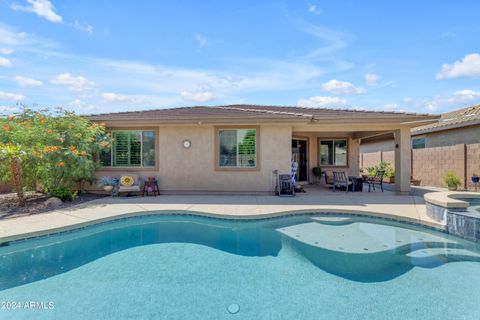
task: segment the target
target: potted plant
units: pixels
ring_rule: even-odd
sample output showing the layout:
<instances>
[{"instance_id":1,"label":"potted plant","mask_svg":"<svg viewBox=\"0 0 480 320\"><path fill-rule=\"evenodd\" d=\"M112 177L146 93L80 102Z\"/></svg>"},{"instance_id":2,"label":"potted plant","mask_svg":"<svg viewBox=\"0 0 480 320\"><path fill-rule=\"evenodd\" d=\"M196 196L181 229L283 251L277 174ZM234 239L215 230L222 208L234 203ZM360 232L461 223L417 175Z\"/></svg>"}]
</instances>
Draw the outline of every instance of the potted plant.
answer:
<instances>
[{"instance_id":1,"label":"potted plant","mask_svg":"<svg viewBox=\"0 0 480 320\"><path fill-rule=\"evenodd\" d=\"M380 170L382 170L385 172L384 175L385 179L387 183L395 183L395 170L391 165L390 163L383 161L380 164Z\"/></svg>"},{"instance_id":2,"label":"potted plant","mask_svg":"<svg viewBox=\"0 0 480 320\"><path fill-rule=\"evenodd\" d=\"M312 169L312 173L317 179L317 181L320 181L321 177L323 172L322 173L321 167L313 167Z\"/></svg>"},{"instance_id":3,"label":"potted plant","mask_svg":"<svg viewBox=\"0 0 480 320\"><path fill-rule=\"evenodd\" d=\"M475 173L473 173L471 179L471 180L475 187L475 192L477 192L477 187L480 180L480 177Z\"/></svg>"},{"instance_id":4,"label":"potted plant","mask_svg":"<svg viewBox=\"0 0 480 320\"><path fill-rule=\"evenodd\" d=\"M447 172L447 173L443 178L444 183L447 185L448 189L453 191L458 189L457 188L461 185L461 180L459 176L453 172Z\"/></svg>"},{"instance_id":5,"label":"potted plant","mask_svg":"<svg viewBox=\"0 0 480 320\"><path fill-rule=\"evenodd\" d=\"M106 192L111 192L116 184L116 179L110 176L102 176L100 180L100 184Z\"/></svg>"}]
</instances>

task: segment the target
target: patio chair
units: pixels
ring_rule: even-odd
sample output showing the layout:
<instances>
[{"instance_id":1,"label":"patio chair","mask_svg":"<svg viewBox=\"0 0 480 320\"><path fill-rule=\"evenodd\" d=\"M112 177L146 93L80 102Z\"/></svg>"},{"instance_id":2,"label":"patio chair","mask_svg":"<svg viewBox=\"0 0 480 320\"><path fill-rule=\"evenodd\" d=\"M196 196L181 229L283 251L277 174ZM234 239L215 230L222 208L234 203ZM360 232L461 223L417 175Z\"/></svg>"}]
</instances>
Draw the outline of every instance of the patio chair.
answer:
<instances>
[{"instance_id":1,"label":"patio chair","mask_svg":"<svg viewBox=\"0 0 480 320\"><path fill-rule=\"evenodd\" d=\"M140 185L139 176L134 174L123 174L118 181L118 193L127 193L127 196L128 195L133 192L140 192Z\"/></svg>"},{"instance_id":2,"label":"patio chair","mask_svg":"<svg viewBox=\"0 0 480 320\"><path fill-rule=\"evenodd\" d=\"M334 182L333 177L334 176L328 175L330 174L326 171L324 172L325 184L328 185L333 185Z\"/></svg>"},{"instance_id":3,"label":"patio chair","mask_svg":"<svg viewBox=\"0 0 480 320\"><path fill-rule=\"evenodd\" d=\"M343 188L345 188L345 192L348 192L348 188L352 183L348 178L345 172L335 172L334 170L333 175L333 190L335 193L336 187Z\"/></svg>"},{"instance_id":4,"label":"patio chair","mask_svg":"<svg viewBox=\"0 0 480 320\"><path fill-rule=\"evenodd\" d=\"M375 185L380 185L382 193L384 191L383 188L383 179L385 172L386 171L377 171L374 177L367 177L365 181L368 185L369 187L368 192L372 191L371 190L371 186L373 186L373 190L375 191Z\"/></svg>"}]
</instances>

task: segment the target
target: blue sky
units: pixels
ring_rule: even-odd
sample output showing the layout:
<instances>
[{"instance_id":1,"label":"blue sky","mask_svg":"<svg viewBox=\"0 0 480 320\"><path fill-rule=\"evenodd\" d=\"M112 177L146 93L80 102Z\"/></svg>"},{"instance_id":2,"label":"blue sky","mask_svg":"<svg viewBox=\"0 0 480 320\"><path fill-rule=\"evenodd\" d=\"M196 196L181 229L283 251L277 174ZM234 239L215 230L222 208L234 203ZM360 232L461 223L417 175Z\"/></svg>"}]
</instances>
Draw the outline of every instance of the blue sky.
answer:
<instances>
[{"instance_id":1,"label":"blue sky","mask_svg":"<svg viewBox=\"0 0 480 320\"><path fill-rule=\"evenodd\" d=\"M440 113L480 102L480 26L477 22L480 2L476 1L242 1L154 1L0 0L0 113L14 112L19 103L36 108L49 108L61 106L79 113L94 113L198 105L212 105L244 103Z\"/></svg>"}]
</instances>

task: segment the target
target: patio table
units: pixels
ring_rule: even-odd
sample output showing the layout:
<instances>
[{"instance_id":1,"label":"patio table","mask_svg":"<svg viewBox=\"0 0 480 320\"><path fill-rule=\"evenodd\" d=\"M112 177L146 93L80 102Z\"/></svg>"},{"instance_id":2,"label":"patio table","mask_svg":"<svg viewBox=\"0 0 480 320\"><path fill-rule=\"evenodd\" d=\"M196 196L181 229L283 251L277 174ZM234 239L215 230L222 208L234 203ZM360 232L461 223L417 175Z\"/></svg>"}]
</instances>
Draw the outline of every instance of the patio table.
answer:
<instances>
[{"instance_id":1,"label":"patio table","mask_svg":"<svg viewBox=\"0 0 480 320\"><path fill-rule=\"evenodd\" d=\"M348 176L348 179L352 182L349 186L349 191L356 192L362 192L363 190L363 185L364 179L363 177L353 176Z\"/></svg>"}]
</instances>

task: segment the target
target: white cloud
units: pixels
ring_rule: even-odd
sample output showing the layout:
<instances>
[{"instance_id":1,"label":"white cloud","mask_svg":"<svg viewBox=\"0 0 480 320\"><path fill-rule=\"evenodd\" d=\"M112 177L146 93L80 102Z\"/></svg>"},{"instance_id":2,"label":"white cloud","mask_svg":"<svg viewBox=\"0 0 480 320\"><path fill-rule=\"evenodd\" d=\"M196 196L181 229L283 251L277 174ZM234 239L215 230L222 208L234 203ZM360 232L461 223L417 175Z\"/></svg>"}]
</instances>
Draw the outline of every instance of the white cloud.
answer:
<instances>
[{"instance_id":1,"label":"white cloud","mask_svg":"<svg viewBox=\"0 0 480 320\"><path fill-rule=\"evenodd\" d=\"M323 84L322 85L323 90L337 94L351 95L352 94L362 94L366 92L367 91L363 88L354 86L351 82L341 81L333 79Z\"/></svg>"},{"instance_id":2,"label":"white cloud","mask_svg":"<svg viewBox=\"0 0 480 320\"><path fill-rule=\"evenodd\" d=\"M365 79L367 83L367 85L372 86L373 86L377 85L381 78L381 77L375 74L365 74Z\"/></svg>"},{"instance_id":3,"label":"white cloud","mask_svg":"<svg viewBox=\"0 0 480 320\"><path fill-rule=\"evenodd\" d=\"M461 107L463 104L476 102L480 102L480 92L468 89L457 91L454 94L440 95L434 97L420 102L420 104L423 104L428 111L434 111L441 108L448 107Z\"/></svg>"},{"instance_id":4,"label":"white cloud","mask_svg":"<svg viewBox=\"0 0 480 320\"><path fill-rule=\"evenodd\" d=\"M30 78L25 77L21 76L15 76L14 79L20 86L27 87L34 87L41 86L43 83L41 81Z\"/></svg>"},{"instance_id":5,"label":"white cloud","mask_svg":"<svg viewBox=\"0 0 480 320\"><path fill-rule=\"evenodd\" d=\"M12 66L12 64L10 60L6 58L0 56L0 67L8 67Z\"/></svg>"},{"instance_id":6,"label":"white cloud","mask_svg":"<svg viewBox=\"0 0 480 320\"><path fill-rule=\"evenodd\" d=\"M314 96L307 99L302 99L298 101L297 105L301 107L330 107L332 108L345 107L348 101L344 98L339 97L321 96Z\"/></svg>"},{"instance_id":7,"label":"white cloud","mask_svg":"<svg viewBox=\"0 0 480 320\"><path fill-rule=\"evenodd\" d=\"M44 18L51 22L58 23L62 23L62 17L55 12L55 8L51 2L47 0L26 0L30 5L25 6L17 4L12 4L11 7L13 10L17 10L29 12L33 12L39 16Z\"/></svg>"},{"instance_id":8,"label":"white cloud","mask_svg":"<svg viewBox=\"0 0 480 320\"><path fill-rule=\"evenodd\" d=\"M199 86L197 90L195 91L188 91L186 90L181 92L180 95L184 100L186 100L198 102L205 102L210 101L216 99L216 97L212 91L210 90L209 86L203 85L204 86Z\"/></svg>"},{"instance_id":9,"label":"white cloud","mask_svg":"<svg viewBox=\"0 0 480 320\"><path fill-rule=\"evenodd\" d=\"M209 46L211 44L204 35L198 34L196 34L195 39L197 42L199 48L203 48Z\"/></svg>"},{"instance_id":10,"label":"white cloud","mask_svg":"<svg viewBox=\"0 0 480 320\"><path fill-rule=\"evenodd\" d=\"M318 9L316 5L309 5L308 11L312 13L317 14L317 15L322 13L323 12L319 9Z\"/></svg>"},{"instance_id":11,"label":"white cloud","mask_svg":"<svg viewBox=\"0 0 480 320\"><path fill-rule=\"evenodd\" d=\"M72 26L78 30L89 33L89 34L93 34L94 29L93 26L87 23L80 23L76 20L75 20Z\"/></svg>"},{"instance_id":12,"label":"white cloud","mask_svg":"<svg viewBox=\"0 0 480 320\"><path fill-rule=\"evenodd\" d=\"M75 99L68 104L68 107L72 107L77 110L94 110L95 108L95 106L93 104L87 103L79 99Z\"/></svg>"},{"instance_id":13,"label":"white cloud","mask_svg":"<svg viewBox=\"0 0 480 320\"><path fill-rule=\"evenodd\" d=\"M25 99L25 96L21 94L8 93L6 92L0 91L0 100L9 101L20 101Z\"/></svg>"},{"instance_id":14,"label":"white cloud","mask_svg":"<svg viewBox=\"0 0 480 320\"><path fill-rule=\"evenodd\" d=\"M54 79L50 82L59 85L63 85L73 91L85 91L93 89L95 87L95 83L81 76L73 76L69 73L62 73L64 74L60 74Z\"/></svg>"},{"instance_id":15,"label":"white cloud","mask_svg":"<svg viewBox=\"0 0 480 320\"><path fill-rule=\"evenodd\" d=\"M480 76L480 54L474 53L470 54L467 54L461 61L457 61L452 64L443 64L440 72L436 75L436 79L440 80L450 78L457 78L461 77L474 78Z\"/></svg>"},{"instance_id":16,"label":"white cloud","mask_svg":"<svg viewBox=\"0 0 480 320\"><path fill-rule=\"evenodd\" d=\"M102 99L107 102L115 103L128 104L134 104L141 103L143 102L139 99L130 96L118 94L111 92L105 92L103 93L102 94Z\"/></svg>"},{"instance_id":17,"label":"white cloud","mask_svg":"<svg viewBox=\"0 0 480 320\"><path fill-rule=\"evenodd\" d=\"M14 51L12 49L6 48L0 48L0 54L7 55L12 54Z\"/></svg>"}]
</instances>

